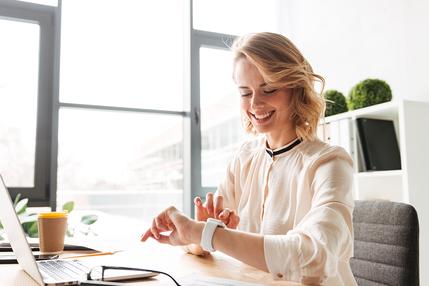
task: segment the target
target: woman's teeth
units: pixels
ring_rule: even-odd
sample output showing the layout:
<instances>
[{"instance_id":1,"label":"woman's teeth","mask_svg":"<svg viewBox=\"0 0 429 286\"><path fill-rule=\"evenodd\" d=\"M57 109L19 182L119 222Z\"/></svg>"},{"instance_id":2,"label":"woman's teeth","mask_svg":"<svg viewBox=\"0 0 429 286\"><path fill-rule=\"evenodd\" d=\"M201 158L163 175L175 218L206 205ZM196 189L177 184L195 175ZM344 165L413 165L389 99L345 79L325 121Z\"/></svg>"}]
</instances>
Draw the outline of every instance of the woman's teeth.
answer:
<instances>
[{"instance_id":1,"label":"woman's teeth","mask_svg":"<svg viewBox=\"0 0 429 286\"><path fill-rule=\"evenodd\" d=\"M274 111L269 111L271 112L268 112L260 114L252 114L253 116L257 121L257 122L262 123L268 120L271 116L272 114L273 116Z\"/></svg>"},{"instance_id":2,"label":"woman's teeth","mask_svg":"<svg viewBox=\"0 0 429 286\"><path fill-rule=\"evenodd\" d=\"M272 115L273 111L272 112L268 112L263 114L253 114L253 115L256 119L261 120L267 118Z\"/></svg>"}]
</instances>

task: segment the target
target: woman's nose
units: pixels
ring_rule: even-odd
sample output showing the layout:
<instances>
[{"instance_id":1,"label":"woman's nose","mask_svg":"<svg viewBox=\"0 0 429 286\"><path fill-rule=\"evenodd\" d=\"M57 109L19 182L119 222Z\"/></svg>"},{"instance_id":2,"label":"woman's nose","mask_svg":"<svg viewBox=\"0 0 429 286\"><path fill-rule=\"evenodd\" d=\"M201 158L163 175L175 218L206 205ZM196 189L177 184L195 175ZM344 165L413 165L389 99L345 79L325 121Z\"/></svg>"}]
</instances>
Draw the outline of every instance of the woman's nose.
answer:
<instances>
[{"instance_id":1,"label":"woman's nose","mask_svg":"<svg viewBox=\"0 0 429 286\"><path fill-rule=\"evenodd\" d=\"M264 106L264 102L261 96L257 93L255 93L252 97L251 106L253 109L257 109L262 107Z\"/></svg>"}]
</instances>

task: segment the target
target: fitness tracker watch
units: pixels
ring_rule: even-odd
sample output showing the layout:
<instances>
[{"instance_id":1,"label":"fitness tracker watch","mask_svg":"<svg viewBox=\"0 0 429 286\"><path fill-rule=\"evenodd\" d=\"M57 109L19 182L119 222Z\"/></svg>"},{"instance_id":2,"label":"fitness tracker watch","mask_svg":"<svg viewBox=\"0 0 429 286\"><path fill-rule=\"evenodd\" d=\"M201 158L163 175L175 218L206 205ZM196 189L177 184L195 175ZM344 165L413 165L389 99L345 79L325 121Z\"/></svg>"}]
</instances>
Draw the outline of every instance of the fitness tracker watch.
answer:
<instances>
[{"instance_id":1,"label":"fitness tracker watch","mask_svg":"<svg viewBox=\"0 0 429 286\"><path fill-rule=\"evenodd\" d=\"M200 246L206 251L212 252L216 250L213 248L212 241L214 233L218 227L225 228L225 224L221 221L216 219L210 218L208 218L202 232L201 241Z\"/></svg>"}]
</instances>

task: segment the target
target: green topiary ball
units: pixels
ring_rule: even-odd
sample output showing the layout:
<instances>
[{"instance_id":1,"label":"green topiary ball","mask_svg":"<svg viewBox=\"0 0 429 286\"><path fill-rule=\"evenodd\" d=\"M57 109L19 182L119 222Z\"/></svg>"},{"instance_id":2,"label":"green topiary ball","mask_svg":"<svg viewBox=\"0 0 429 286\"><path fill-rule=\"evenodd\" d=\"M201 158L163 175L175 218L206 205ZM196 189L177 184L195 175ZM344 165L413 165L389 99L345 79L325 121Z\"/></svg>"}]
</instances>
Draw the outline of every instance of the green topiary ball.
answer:
<instances>
[{"instance_id":1,"label":"green topiary ball","mask_svg":"<svg viewBox=\"0 0 429 286\"><path fill-rule=\"evenodd\" d=\"M385 81L378 79L367 79L360 82L354 86L351 90L349 94L349 108L352 110L361 108L385 102L392 100L392 93L389 85Z\"/></svg>"},{"instance_id":2,"label":"green topiary ball","mask_svg":"<svg viewBox=\"0 0 429 286\"><path fill-rule=\"evenodd\" d=\"M340 92L336 90L327 90L324 94L325 102L326 100L326 105L325 116L329 116L348 111L348 109L345 96Z\"/></svg>"}]
</instances>

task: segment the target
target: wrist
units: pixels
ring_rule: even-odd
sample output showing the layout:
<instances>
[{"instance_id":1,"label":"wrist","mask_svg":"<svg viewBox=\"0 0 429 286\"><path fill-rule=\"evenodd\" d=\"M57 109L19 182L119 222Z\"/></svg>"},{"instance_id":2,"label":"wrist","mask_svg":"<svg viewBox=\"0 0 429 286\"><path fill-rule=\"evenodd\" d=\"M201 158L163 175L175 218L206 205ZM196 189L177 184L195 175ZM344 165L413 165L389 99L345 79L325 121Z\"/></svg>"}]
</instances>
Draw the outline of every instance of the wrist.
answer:
<instances>
[{"instance_id":1,"label":"wrist","mask_svg":"<svg viewBox=\"0 0 429 286\"><path fill-rule=\"evenodd\" d=\"M200 244L202 232L204 228L205 222L195 221L193 226L190 232L190 243L196 244L198 245Z\"/></svg>"}]
</instances>

